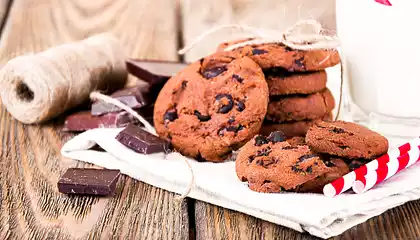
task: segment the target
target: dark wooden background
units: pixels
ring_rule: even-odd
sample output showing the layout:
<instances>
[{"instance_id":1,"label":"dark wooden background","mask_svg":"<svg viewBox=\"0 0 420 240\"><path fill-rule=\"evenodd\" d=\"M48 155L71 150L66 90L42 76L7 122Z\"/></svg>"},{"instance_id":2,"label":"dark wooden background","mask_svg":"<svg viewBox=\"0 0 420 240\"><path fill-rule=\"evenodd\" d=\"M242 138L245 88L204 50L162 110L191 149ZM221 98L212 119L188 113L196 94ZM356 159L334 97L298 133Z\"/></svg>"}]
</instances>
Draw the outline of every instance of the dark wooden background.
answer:
<instances>
[{"instance_id":1,"label":"dark wooden background","mask_svg":"<svg viewBox=\"0 0 420 240\"><path fill-rule=\"evenodd\" d=\"M174 194L125 177L120 180L116 196L112 198L70 197L57 193L56 181L66 168L85 165L60 156L60 147L70 136L59 132L53 124L38 126L25 126L12 119L4 107L0 106L0 178L1 184L0 239L186 239L190 238L205 239L314 239L311 235L301 233L236 212L187 198L179 207L174 204ZM315 18L330 28L334 28L334 0L187 0L181 1L167 0L19 0L0 0L0 16L3 20L0 42L0 65L15 56L28 52L35 52L60 43L82 39L90 35L104 31L111 31L120 37L131 57L145 57L153 59L180 60L175 50L206 29L225 23L239 23L262 27L283 29L300 18ZM419 200L389 211L351 229L335 239L414 239L420 236ZM226 31L212 35L184 57L187 61L193 60L212 51L220 40L239 37L243 34Z\"/></svg>"}]
</instances>

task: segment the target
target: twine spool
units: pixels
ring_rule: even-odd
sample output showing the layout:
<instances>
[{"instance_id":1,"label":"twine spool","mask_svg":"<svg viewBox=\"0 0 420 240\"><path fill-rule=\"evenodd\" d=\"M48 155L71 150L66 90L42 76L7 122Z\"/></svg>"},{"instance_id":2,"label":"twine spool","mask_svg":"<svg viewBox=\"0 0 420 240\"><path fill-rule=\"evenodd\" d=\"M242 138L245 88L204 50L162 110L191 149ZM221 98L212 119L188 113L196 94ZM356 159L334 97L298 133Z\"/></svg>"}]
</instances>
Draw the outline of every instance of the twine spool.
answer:
<instances>
[{"instance_id":1,"label":"twine spool","mask_svg":"<svg viewBox=\"0 0 420 240\"><path fill-rule=\"evenodd\" d=\"M89 94L93 91L112 91L124 86L127 79L127 73L125 69L125 57L122 46L116 38L106 32L78 42L60 45L39 53L31 55L19 56L9 61L0 71L0 94L3 103L12 116L22 122L28 124L41 123L51 119L68 110L89 100Z\"/></svg>"}]
</instances>

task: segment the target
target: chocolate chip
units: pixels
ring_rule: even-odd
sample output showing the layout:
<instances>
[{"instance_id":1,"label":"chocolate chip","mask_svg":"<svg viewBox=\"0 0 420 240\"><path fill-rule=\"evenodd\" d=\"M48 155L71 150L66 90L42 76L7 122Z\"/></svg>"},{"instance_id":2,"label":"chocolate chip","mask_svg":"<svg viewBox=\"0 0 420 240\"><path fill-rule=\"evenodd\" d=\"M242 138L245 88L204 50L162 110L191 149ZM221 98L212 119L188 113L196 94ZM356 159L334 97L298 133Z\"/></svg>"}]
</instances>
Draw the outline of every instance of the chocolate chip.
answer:
<instances>
[{"instance_id":1,"label":"chocolate chip","mask_svg":"<svg viewBox=\"0 0 420 240\"><path fill-rule=\"evenodd\" d=\"M219 75L227 70L226 67L222 66L224 67L217 67L209 69L205 69L202 73L202 74L206 79L210 79L215 77Z\"/></svg>"},{"instance_id":2,"label":"chocolate chip","mask_svg":"<svg viewBox=\"0 0 420 240\"><path fill-rule=\"evenodd\" d=\"M308 166L306 169L307 174L308 173L312 173L312 166Z\"/></svg>"},{"instance_id":3,"label":"chocolate chip","mask_svg":"<svg viewBox=\"0 0 420 240\"><path fill-rule=\"evenodd\" d=\"M226 132L232 132L237 133L239 131L244 129L245 128L241 125L240 124L233 126L223 127L218 130L218 135L223 136L224 136L225 131Z\"/></svg>"},{"instance_id":4,"label":"chocolate chip","mask_svg":"<svg viewBox=\"0 0 420 240\"><path fill-rule=\"evenodd\" d=\"M283 147L282 150L286 150L297 149L297 147L291 146L285 146L287 147Z\"/></svg>"},{"instance_id":5,"label":"chocolate chip","mask_svg":"<svg viewBox=\"0 0 420 240\"><path fill-rule=\"evenodd\" d=\"M235 126L230 126L226 127L226 131L238 133L237 132L243 129L243 126L239 124Z\"/></svg>"},{"instance_id":6,"label":"chocolate chip","mask_svg":"<svg viewBox=\"0 0 420 240\"><path fill-rule=\"evenodd\" d=\"M353 171L359 168L360 168L361 165L357 163L352 163L348 165L350 171Z\"/></svg>"},{"instance_id":7,"label":"chocolate chip","mask_svg":"<svg viewBox=\"0 0 420 240\"><path fill-rule=\"evenodd\" d=\"M280 131L276 131L271 133L270 134L267 139L267 140L272 142L273 143L281 142L285 141L285 137L283 133Z\"/></svg>"},{"instance_id":8,"label":"chocolate chip","mask_svg":"<svg viewBox=\"0 0 420 240\"><path fill-rule=\"evenodd\" d=\"M338 146L339 148L344 150L350 148L348 146L340 145Z\"/></svg>"},{"instance_id":9,"label":"chocolate chip","mask_svg":"<svg viewBox=\"0 0 420 240\"><path fill-rule=\"evenodd\" d=\"M187 86L188 81L184 80L183 82L182 80L182 86L181 84L182 89L185 89Z\"/></svg>"},{"instance_id":10,"label":"chocolate chip","mask_svg":"<svg viewBox=\"0 0 420 240\"><path fill-rule=\"evenodd\" d=\"M240 112L241 112L245 109L245 105L243 101L239 101L238 100L236 109Z\"/></svg>"},{"instance_id":11,"label":"chocolate chip","mask_svg":"<svg viewBox=\"0 0 420 240\"><path fill-rule=\"evenodd\" d=\"M252 55L258 55L268 53L268 51L260 49L253 49L252 51Z\"/></svg>"},{"instance_id":12,"label":"chocolate chip","mask_svg":"<svg viewBox=\"0 0 420 240\"><path fill-rule=\"evenodd\" d=\"M347 132L345 130L340 128L335 127L331 130L330 131L334 133L341 134Z\"/></svg>"},{"instance_id":13,"label":"chocolate chip","mask_svg":"<svg viewBox=\"0 0 420 240\"><path fill-rule=\"evenodd\" d=\"M325 164L327 167L335 167L336 165L330 161L326 161Z\"/></svg>"},{"instance_id":14,"label":"chocolate chip","mask_svg":"<svg viewBox=\"0 0 420 240\"><path fill-rule=\"evenodd\" d=\"M231 116L228 121L228 124L230 124L234 123L235 119L235 117L233 116Z\"/></svg>"},{"instance_id":15,"label":"chocolate chip","mask_svg":"<svg viewBox=\"0 0 420 240\"><path fill-rule=\"evenodd\" d=\"M198 117L197 118L202 122L205 122L211 119L211 117L207 115L202 115L199 111L195 110L194 111L194 115Z\"/></svg>"},{"instance_id":16,"label":"chocolate chip","mask_svg":"<svg viewBox=\"0 0 420 240\"><path fill-rule=\"evenodd\" d=\"M263 167L264 166L265 167L269 167L271 165L275 163L275 161L273 160L267 160L269 161L264 161Z\"/></svg>"},{"instance_id":17,"label":"chocolate chip","mask_svg":"<svg viewBox=\"0 0 420 240\"><path fill-rule=\"evenodd\" d=\"M171 109L167 111L164 116L164 120L167 120L172 122L173 121L177 119L178 117L176 109Z\"/></svg>"},{"instance_id":18,"label":"chocolate chip","mask_svg":"<svg viewBox=\"0 0 420 240\"><path fill-rule=\"evenodd\" d=\"M255 137L255 146L260 146L268 143L267 139L265 139L267 138L261 135L259 135Z\"/></svg>"},{"instance_id":19,"label":"chocolate chip","mask_svg":"<svg viewBox=\"0 0 420 240\"><path fill-rule=\"evenodd\" d=\"M240 83L242 83L244 79L240 76L236 74L233 74L232 77L234 79Z\"/></svg>"},{"instance_id":20,"label":"chocolate chip","mask_svg":"<svg viewBox=\"0 0 420 240\"><path fill-rule=\"evenodd\" d=\"M272 182L268 180L264 180L263 183L263 184L270 183Z\"/></svg>"},{"instance_id":21,"label":"chocolate chip","mask_svg":"<svg viewBox=\"0 0 420 240\"><path fill-rule=\"evenodd\" d=\"M305 68L305 66L303 62L304 60L303 56L302 58L301 58L294 60L294 63L300 68Z\"/></svg>"},{"instance_id":22,"label":"chocolate chip","mask_svg":"<svg viewBox=\"0 0 420 240\"><path fill-rule=\"evenodd\" d=\"M257 157L264 156L268 156L271 152L272 151L270 147L266 148L265 148L261 150L258 150L255 156Z\"/></svg>"},{"instance_id":23,"label":"chocolate chip","mask_svg":"<svg viewBox=\"0 0 420 240\"><path fill-rule=\"evenodd\" d=\"M207 160L206 159L202 157L201 153L199 152L197 156L194 158L199 162L207 162Z\"/></svg>"},{"instance_id":24,"label":"chocolate chip","mask_svg":"<svg viewBox=\"0 0 420 240\"><path fill-rule=\"evenodd\" d=\"M306 154L308 155L304 155L300 157L299 157L298 161L301 162L305 161L306 160L311 158L318 157L318 155L316 154Z\"/></svg>"},{"instance_id":25,"label":"chocolate chip","mask_svg":"<svg viewBox=\"0 0 420 240\"><path fill-rule=\"evenodd\" d=\"M289 52L294 50L288 46L285 46L284 48L286 52Z\"/></svg>"},{"instance_id":26,"label":"chocolate chip","mask_svg":"<svg viewBox=\"0 0 420 240\"><path fill-rule=\"evenodd\" d=\"M255 158L255 156L249 156L248 159L249 163L252 163Z\"/></svg>"},{"instance_id":27,"label":"chocolate chip","mask_svg":"<svg viewBox=\"0 0 420 240\"><path fill-rule=\"evenodd\" d=\"M229 101L228 102L227 104L224 104L219 108L218 113L228 113L233 107L233 99L231 95L229 94L219 94L216 96L216 100L219 101L223 98L225 98Z\"/></svg>"},{"instance_id":28,"label":"chocolate chip","mask_svg":"<svg viewBox=\"0 0 420 240\"><path fill-rule=\"evenodd\" d=\"M292 168L291 168L293 172L299 173L300 172L305 172L303 170L296 166L292 166Z\"/></svg>"}]
</instances>

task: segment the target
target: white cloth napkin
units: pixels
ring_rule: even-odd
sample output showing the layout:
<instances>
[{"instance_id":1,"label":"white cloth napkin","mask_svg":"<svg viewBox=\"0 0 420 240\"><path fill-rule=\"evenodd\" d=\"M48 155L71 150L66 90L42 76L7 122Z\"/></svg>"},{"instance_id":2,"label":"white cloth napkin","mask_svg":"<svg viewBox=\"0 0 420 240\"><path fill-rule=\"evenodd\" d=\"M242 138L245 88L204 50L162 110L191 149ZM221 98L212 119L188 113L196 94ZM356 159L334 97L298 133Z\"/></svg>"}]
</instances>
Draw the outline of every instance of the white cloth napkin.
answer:
<instances>
[{"instance_id":1,"label":"white cloth napkin","mask_svg":"<svg viewBox=\"0 0 420 240\"><path fill-rule=\"evenodd\" d=\"M234 162L217 163L205 163L187 159L193 168L195 180L193 188L188 196L196 199L241 212L281 225L294 229L301 232L306 231L313 235L323 238L327 238L338 235L352 227L384 212L389 209L400 205L408 201L420 198L420 182L417 177L420 173L420 165L416 164L367 192L359 195L353 194L343 194L335 198L328 198L321 194L284 193L278 194L268 194L253 192L243 183L239 181L236 175ZM172 153L166 156L162 154L143 155L134 152L116 141L115 136L123 129L95 129L83 133L68 141L62 148L62 156L91 163L110 169L119 169L122 173L151 185L181 194L186 190L190 182L191 174L183 156L177 153ZM337 102L339 98L340 76L340 66L328 69L328 85ZM106 152L88 150L96 144L100 145ZM345 87L344 96L344 101L348 101L347 95L348 91Z\"/></svg>"},{"instance_id":2,"label":"white cloth napkin","mask_svg":"<svg viewBox=\"0 0 420 240\"><path fill-rule=\"evenodd\" d=\"M243 183L239 181L236 175L234 162L216 163L197 162L187 158L194 172L195 179L194 186L189 197L248 214L301 232L306 231L313 235L323 238L327 238L338 235L352 227L384 212L389 209L400 205L408 201L420 198L420 183L417 177L420 173L419 164L414 165L371 190L363 194L344 194L334 198L328 198L321 194L282 193L278 194L268 194L253 192ZM166 155L162 153L148 155L138 154L119 143L114 137L123 129L94 129L85 132L73 138L64 145L61 152L63 156L91 163L110 169L119 169L122 173L146 183L173 192L181 194L185 191L191 178L191 173L187 165L184 161L185 157L176 152ZM96 144L103 148L106 152L88 150Z\"/></svg>"}]
</instances>

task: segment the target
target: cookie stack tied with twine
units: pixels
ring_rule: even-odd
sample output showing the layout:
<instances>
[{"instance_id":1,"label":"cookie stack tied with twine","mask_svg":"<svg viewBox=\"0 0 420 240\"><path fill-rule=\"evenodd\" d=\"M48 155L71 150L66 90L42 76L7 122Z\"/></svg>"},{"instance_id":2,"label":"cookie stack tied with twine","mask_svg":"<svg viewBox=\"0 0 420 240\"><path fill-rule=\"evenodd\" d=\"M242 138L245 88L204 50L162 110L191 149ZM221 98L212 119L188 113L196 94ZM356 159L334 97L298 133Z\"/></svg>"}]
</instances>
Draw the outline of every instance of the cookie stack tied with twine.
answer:
<instances>
[{"instance_id":1,"label":"cookie stack tied with twine","mask_svg":"<svg viewBox=\"0 0 420 240\"><path fill-rule=\"evenodd\" d=\"M317 21L307 20L300 22L280 35L276 32L244 26L234 25L227 25L212 29L200 36L187 47L179 52L183 54L199 41L213 32L225 28L232 28L252 32L256 37L249 38L220 44L217 50L219 54L218 59L246 56L255 61L263 70L269 89L270 99L264 124L261 129L261 133L265 135L278 130L283 132L287 137L304 136L309 128L318 120L332 121L332 111L336 105L333 95L327 87L327 75L324 69L337 65L340 61L339 53L335 49L339 43L337 38L328 34ZM220 63L212 62L215 67L220 68Z\"/></svg>"}]
</instances>

